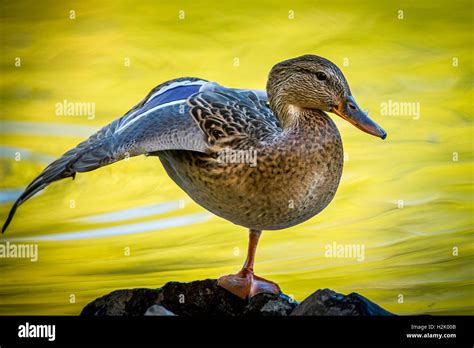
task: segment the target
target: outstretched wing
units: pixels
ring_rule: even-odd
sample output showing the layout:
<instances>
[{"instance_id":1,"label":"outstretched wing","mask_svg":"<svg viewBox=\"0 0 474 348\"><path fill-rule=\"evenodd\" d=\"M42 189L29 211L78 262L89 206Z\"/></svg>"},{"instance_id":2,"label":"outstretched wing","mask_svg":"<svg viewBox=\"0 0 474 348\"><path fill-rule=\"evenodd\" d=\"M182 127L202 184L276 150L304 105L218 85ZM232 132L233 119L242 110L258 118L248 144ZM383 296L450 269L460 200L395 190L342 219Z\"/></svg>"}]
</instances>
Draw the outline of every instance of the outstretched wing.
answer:
<instances>
[{"instance_id":1,"label":"outstretched wing","mask_svg":"<svg viewBox=\"0 0 474 348\"><path fill-rule=\"evenodd\" d=\"M230 89L216 84L206 86L204 90L192 96L188 99L188 103L191 108L191 113L206 137L207 142L211 145L216 146L236 146L237 142L248 145L260 142L265 142L270 140L282 132L281 124L269 107L265 92L249 90Z\"/></svg>"},{"instance_id":2,"label":"outstretched wing","mask_svg":"<svg viewBox=\"0 0 474 348\"><path fill-rule=\"evenodd\" d=\"M51 183L69 177L75 177L76 172L87 172L115 162L125 158L162 150L185 150L201 152L205 152L209 147L202 132L189 113L189 107L186 103L187 98L203 89L208 82L204 80L193 78L182 78L167 82L158 86L149 93L147 97L123 116L101 129L86 140L67 152L61 157L47 166L39 176L31 182L14 204L2 229L2 233L6 230L18 207L28 199Z\"/></svg>"}]
</instances>

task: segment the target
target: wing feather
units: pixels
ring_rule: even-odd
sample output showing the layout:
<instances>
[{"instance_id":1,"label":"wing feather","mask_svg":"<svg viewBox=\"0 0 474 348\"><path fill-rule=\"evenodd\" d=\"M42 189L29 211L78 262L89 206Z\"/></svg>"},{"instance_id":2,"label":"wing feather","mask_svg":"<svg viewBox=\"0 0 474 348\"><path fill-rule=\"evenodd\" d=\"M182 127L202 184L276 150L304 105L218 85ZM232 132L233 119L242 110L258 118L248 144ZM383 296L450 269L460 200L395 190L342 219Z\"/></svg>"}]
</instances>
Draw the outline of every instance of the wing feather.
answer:
<instances>
[{"instance_id":1,"label":"wing feather","mask_svg":"<svg viewBox=\"0 0 474 348\"><path fill-rule=\"evenodd\" d=\"M27 200L53 182L69 177L75 177L77 172L87 172L118 161L125 158L163 150L185 150L201 152L205 152L209 147L202 132L189 114L189 108L184 101L163 107L155 107L150 104L157 92L175 84L192 83L196 81L205 81L192 78L184 78L171 81L156 87L138 104L123 116L106 126L47 166L38 177L31 182L13 205L3 226L2 233L6 230L19 206Z\"/></svg>"},{"instance_id":2,"label":"wing feather","mask_svg":"<svg viewBox=\"0 0 474 348\"><path fill-rule=\"evenodd\" d=\"M227 88L214 84L213 88L207 88L203 91L194 95L188 99L188 103L191 109L191 114L194 118L205 135L208 143L214 146L219 144L229 146L235 141L251 143L267 141L282 132L282 128L278 120L270 109L264 92L257 93L251 90L238 90Z\"/></svg>"}]
</instances>

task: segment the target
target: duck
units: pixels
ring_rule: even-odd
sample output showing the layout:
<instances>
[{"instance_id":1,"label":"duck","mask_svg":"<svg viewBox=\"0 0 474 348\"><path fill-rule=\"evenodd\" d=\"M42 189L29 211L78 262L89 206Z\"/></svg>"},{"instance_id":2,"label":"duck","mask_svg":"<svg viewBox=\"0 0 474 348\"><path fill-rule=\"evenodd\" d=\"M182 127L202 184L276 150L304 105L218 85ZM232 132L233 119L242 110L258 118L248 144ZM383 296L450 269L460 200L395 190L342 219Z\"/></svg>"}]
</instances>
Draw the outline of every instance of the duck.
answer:
<instances>
[{"instance_id":1,"label":"duck","mask_svg":"<svg viewBox=\"0 0 474 348\"><path fill-rule=\"evenodd\" d=\"M215 82L193 77L178 78L163 83L152 89L144 99L122 116L98 131L46 167L26 188L13 205L3 226L2 233L7 229L18 207L51 183L105 166L127 158L142 155L158 157L170 178L195 202L212 213L249 231L247 256L241 270L235 274L223 275L217 281L218 285L244 300L260 293L280 294L281 290L277 283L255 275L254 268L257 246L263 230L282 230L305 222L326 208L335 195L343 171L343 145L338 129L328 113L335 114L364 132L382 139L386 138L386 132L359 107L341 70L330 60L317 55L307 54L280 62L273 66L268 76L266 91L225 87Z\"/></svg>"}]
</instances>

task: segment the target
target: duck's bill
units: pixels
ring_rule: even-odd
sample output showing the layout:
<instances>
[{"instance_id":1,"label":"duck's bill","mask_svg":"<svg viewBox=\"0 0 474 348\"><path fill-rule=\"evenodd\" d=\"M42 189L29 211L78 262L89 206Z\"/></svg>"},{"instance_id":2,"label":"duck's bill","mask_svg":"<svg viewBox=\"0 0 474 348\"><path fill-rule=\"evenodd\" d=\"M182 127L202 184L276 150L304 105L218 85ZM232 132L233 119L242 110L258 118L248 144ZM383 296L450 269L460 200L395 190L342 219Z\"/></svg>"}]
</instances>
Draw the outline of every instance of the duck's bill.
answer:
<instances>
[{"instance_id":1,"label":"duck's bill","mask_svg":"<svg viewBox=\"0 0 474 348\"><path fill-rule=\"evenodd\" d=\"M387 135L385 131L381 127L368 117L367 113L363 112L359 107L352 96L349 96L342 102L336 107L332 107L330 111L338 115L366 133L385 139Z\"/></svg>"}]
</instances>

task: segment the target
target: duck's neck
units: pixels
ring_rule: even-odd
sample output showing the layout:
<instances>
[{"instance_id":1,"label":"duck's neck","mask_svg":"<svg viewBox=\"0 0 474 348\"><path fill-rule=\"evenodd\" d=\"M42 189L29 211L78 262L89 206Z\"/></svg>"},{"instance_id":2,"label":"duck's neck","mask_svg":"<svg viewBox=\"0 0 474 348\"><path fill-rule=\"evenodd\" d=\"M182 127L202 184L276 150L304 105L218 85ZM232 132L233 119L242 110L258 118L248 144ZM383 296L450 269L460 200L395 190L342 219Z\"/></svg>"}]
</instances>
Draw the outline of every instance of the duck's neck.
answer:
<instances>
[{"instance_id":1,"label":"duck's neck","mask_svg":"<svg viewBox=\"0 0 474 348\"><path fill-rule=\"evenodd\" d=\"M288 129L296 126L298 121L298 116L302 110L298 107L292 104L286 99L285 94L278 85L274 85L269 82L267 86L267 91L268 99L270 107L277 118L278 118L283 129Z\"/></svg>"},{"instance_id":2,"label":"duck's neck","mask_svg":"<svg viewBox=\"0 0 474 348\"><path fill-rule=\"evenodd\" d=\"M284 83L284 80L276 78L270 77L267 83L267 94L270 107L275 115L279 120L282 128L285 130L289 130L304 125L300 124L305 121L306 116L314 112L320 112L317 110L305 109L292 103L291 99L292 91L288 89L288 84Z\"/></svg>"},{"instance_id":3,"label":"duck's neck","mask_svg":"<svg viewBox=\"0 0 474 348\"><path fill-rule=\"evenodd\" d=\"M280 99L270 101L270 106L275 115L279 119L282 129L286 132L297 132L301 131L307 133L311 133L318 130L318 128L327 128L331 129L335 128L335 125L326 113L320 110L302 108L292 104L287 103Z\"/></svg>"},{"instance_id":4,"label":"duck's neck","mask_svg":"<svg viewBox=\"0 0 474 348\"><path fill-rule=\"evenodd\" d=\"M283 129L286 130L292 129L299 126L300 122L300 117L303 116L309 112L309 110L304 109L292 104L283 103L279 105L272 109L276 115L280 122Z\"/></svg>"},{"instance_id":5,"label":"duck's neck","mask_svg":"<svg viewBox=\"0 0 474 348\"><path fill-rule=\"evenodd\" d=\"M339 133L333 121L324 111L320 110L304 108L294 105L291 101L291 91L287 90L288 86L283 79L274 78L270 77L267 83L267 94L270 107L275 115L279 120L282 128L286 134L304 134L308 137L315 136L319 136L321 132L335 138L339 138Z\"/></svg>"},{"instance_id":6,"label":"duck's neck","mask_svg":"<svg viewBox=\"0 0 474 348\"><path fill-rule=\"evenodd\" d=\"M339 137L340 136L336 126L332 120L324 111L313 109L302 108L289 104L282 112L281 117L279 113L277 116L281 122L284 133L290 134L294 134L297 136L303 136L302 141L306 141L312 137L319 138L323 134L330 137L334 136Z\"/></svg>"},{"instance_id":7,"label":"duck's neck","mask_svg":"<svg viewBox=\"0 0 474 348\"><path fill-rule=\"evenodd\" d=\"M335 144L334 150L337 152L342 151L342 143L338 129L333 121L324 111L313 109L301 108L291 104L275 103L270 105L275 115L280 121L283 131L281 140L289 143L287 148L295 147L299 148L302 146L310 152L313 152L312 148L325 144Z\"/></svg>"}]
</instances>

